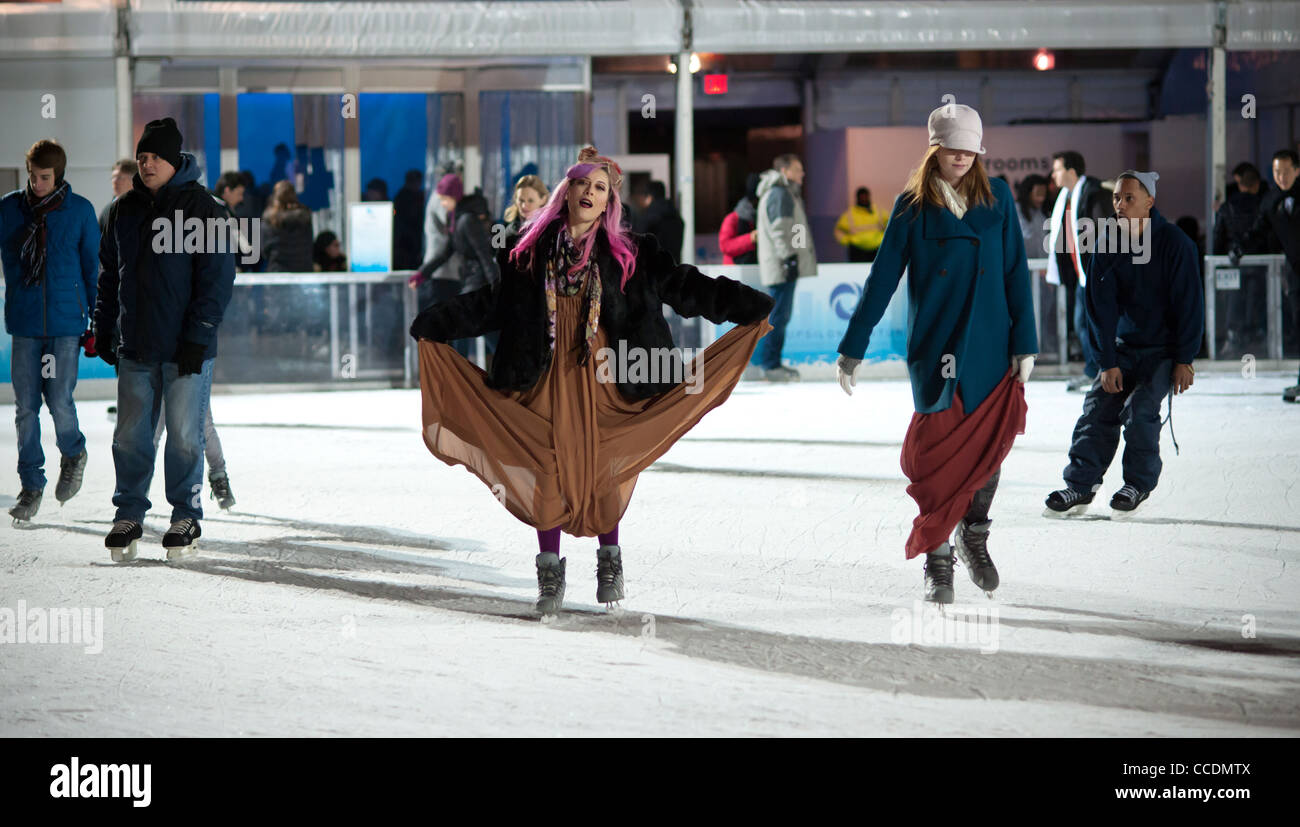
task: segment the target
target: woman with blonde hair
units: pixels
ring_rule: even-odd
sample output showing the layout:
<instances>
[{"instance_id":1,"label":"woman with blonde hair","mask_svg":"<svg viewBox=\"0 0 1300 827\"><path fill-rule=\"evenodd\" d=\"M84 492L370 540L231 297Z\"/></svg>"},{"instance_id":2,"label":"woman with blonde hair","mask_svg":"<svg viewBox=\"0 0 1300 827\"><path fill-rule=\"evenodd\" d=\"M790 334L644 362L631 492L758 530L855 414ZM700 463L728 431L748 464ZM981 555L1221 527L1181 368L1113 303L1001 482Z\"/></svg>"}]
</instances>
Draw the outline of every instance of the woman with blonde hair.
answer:
<instances>
[{"instance_id":1,"label":"woman with blonde hair","mask_svg":"<svg viewBox=\"0 0 1300 827\"><path fill-rule=\"evenodd\" d=\"M276 182L270 201L263 215L262 244L268 272L281 272L300 273L313 271L313 258L312 213L298 198L292 183L287 179Z\"/></svg>"},{"instance_id":2,"label":"woman with blonde hair","mask_svg":"<svg viewBox=\"0 0 1300 827\"><path fill-rule=\"evenodd\" d=\"M523 226L546 202L549 195L549 190L538 175L524 175L516 182L511 203L503 213L507 227L506 233L508 239L519 235Z\"/></svg>"},{"instance_id":3,"label":"woman with blonde hair","mask_svg":"<svg viewBox=\"0 0 1300 827\"><path fill-rule=\"evenodd\" d=\"M561 531L580 537L599 537L596 601L611 604L623 598L623 574L618 529L639 475L712 409L723 402L738 382L760 337L769 329L770 297L729 278L709 278L690 265L680 264L650 236L633 234L622 225L621 168L587 146L509 249L500 255L501 283L451 298L419 313L410 330L419 341L424 437L428 449L447 465L463 464L490 488L506 510L537 531L538 612L550 616L561 608L565 589L565 561L559 558ZM675 348L662 310L665 303L682 315L738 324L690 362ZM498 352L486 374L443 343L500 330ZM658 366L646 371L647 354Z\"/></svg>"},{"instance_id":4,"label":"woman with blonde hair","mask_svg":"<svg viewBox=\"0 0 1300 827\"><path fill-rule=\"evenodd\" d=\"M902 447L902 469L911 482L907 490L921 509L905 546L908 560L925 553L926 600L942 604L953 603L953 547L976 585L991 595L1000 578L987 549L990 505L998 483L1001 466L1017 434L1023 433L1027 408L1023 384L1032 369L1038 346L1026 255L1014 199L1006 182L988 177L979 157L983 153L981 117L969 106L949 104L934 110L929 117L929 148L897 200L861 298L837 351L841 387L850 395L873 328L880 321L905 269L908 274L908 366L916 409Z\"/></svg>"}]
</instances>

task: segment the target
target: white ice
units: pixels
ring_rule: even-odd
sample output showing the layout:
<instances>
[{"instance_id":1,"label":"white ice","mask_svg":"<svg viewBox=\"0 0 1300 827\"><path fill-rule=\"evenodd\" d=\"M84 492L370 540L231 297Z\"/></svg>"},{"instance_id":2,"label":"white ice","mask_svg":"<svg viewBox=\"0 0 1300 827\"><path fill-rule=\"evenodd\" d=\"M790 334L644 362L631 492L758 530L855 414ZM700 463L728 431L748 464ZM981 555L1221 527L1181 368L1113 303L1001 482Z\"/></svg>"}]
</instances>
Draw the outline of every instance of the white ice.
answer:
<instances>
[{"instance_id":1,"label":"white ice","mask_svg":"<svg viewBox=\"0 0 1300 827\"><path fill-rule=\"evenodd\" d=\"M0 643L0 736L787 735L1294 735L1300 727L1300 407L1279 400L1294 375L1202 375L1173 406L1179 457L1165 428L1161 485L1131 520L1113 521L1106 501L1122 483L1118 456L1089 516L1068 522L1043 518L1043 497L1057 487L1081 398L1053 379L1030 382L1028 427L1003 468L990 543L1003 583L989 600L957 569L957 601L947 622L928 611L912 622L923 587L920 560L905 561L902 545L916 511L899 466L899 449L912 409L905 381L862 381L851 400L829 381L777 386L747 382L642 477L621 529L628 593L621 616L594 604L595 539L564 538L569 578L565 613L548 625L533 615L535 532L508 515L476 477L436 461L422 444L417 390L216 396L212 402L238 504L223 514L206 498L200 556L185 565L167 566L159 542L169 517L159 462L139 563L114 566L101 542L113 516L112 428L104 401L78 405L91 454L82 493L61 509L53 497L58 457L48 413L41 416L50 486L31 528L0 527L0 608L103 608L103 652L68 643ZM12 405L0 407L0 469L16 468Z\"/></svg>"}]
</instances>

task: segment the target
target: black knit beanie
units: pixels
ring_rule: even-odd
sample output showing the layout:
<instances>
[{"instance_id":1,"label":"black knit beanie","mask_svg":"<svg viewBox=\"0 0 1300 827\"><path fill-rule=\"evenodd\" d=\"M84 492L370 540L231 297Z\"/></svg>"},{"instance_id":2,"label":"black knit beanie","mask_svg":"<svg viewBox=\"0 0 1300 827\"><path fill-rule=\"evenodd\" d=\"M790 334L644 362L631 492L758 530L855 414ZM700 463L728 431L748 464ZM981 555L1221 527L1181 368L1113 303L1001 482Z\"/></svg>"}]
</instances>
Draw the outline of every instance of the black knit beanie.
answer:
<instances>
[{"instance_id":1,"label":"black knit beanie","mask_svg":"<svg viewBox=\"0 0 1300 827\"><path fill-rule=\"evenodd\" d=\"M143 152L153 153L167 162L177 169L181 166L181 155L182 136L174 120L169 117L158 120L150 121L146 126L136 148L136 156Z\"/></svg>"}]
</instances>

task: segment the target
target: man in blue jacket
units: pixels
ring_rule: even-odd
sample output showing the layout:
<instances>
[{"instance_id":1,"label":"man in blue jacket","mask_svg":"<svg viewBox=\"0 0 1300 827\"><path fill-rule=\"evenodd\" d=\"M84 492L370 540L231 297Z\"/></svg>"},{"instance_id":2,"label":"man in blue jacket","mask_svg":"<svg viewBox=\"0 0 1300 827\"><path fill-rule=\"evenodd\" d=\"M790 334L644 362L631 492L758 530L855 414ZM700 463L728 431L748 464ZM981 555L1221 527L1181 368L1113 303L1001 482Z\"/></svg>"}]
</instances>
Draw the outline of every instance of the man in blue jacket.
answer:
<instances>
[{"instance_id":1,"label":"man in blue jacket","mask_svg":"<svg viewBox=\"0 0 1300 827\"><path fill-rule=\"evenodd\" d=\"M0 252L5 282L5 325L12 338L11 378L14 389L21 489L17 503L9 512L16 522L30 521L39 509L46 481L39 418L43 395L55 425L57 446L63 458L55 495L61 505L80 491L87 455L84 436L80 430L72 393L77 381L79 344L88 329L89 313L95 302L99 233L93 207L87 199L73 193L64 178L67 157L61 145L51 140L40 140L26 154L28 186L0 198Z\"/></svg>"},{"instance_id":2,"label":"man in blue jacket","mask_svg":"<svg viewBox=\"0 0 1300 827\"><path fill-rule=\"evenodd\" d=\"M1118 516L1130 514L1148 497L1157 484L1162 466L1159 454L1160 408L1164 396L1185 391L1194 383L1192 361L1200 349L1204 328L1204 305L1195 244L1154 208L1157 173L1127 171L1118 176L1113 199L1120 232L1110 237L1119 244L1100 242L1087 279L1088 336L1102 371L1084 401L1083 412L1076 425L1064 478L1068 487L1050 494L1046 501L1048 517L1082 513L1092 501L1117 450L1122 426L1126 446L1122 461L1124 484L1109 503Z\"/></svg>"},{"instance_id":3,"label":"man in blue jacket","mask_svg":"<svg viewBox=\"0 0 1300 827\"><path fill-rule=\"evenodd\" d=\"M113 202L100 251L98 303L94 315L96 339L119 344L100 351L102 359L119 367L117 421L113 444L116 484L113 502L117 508L114 525L105 541L115 561L133 560L144 517L151 504L147 496L155 464L154 436L161 404L168 434L163 456L167 499L172 506L171 526L162 539L169 561L190 555L200 534L202 473L204 456L203 426L217 344L217 330L232 293L238 237L224 205L201 186L195 156L181 152L182 136L171 117L148 123L136 148L139 171L130 190Z\"/></svg>"}]
</instances>

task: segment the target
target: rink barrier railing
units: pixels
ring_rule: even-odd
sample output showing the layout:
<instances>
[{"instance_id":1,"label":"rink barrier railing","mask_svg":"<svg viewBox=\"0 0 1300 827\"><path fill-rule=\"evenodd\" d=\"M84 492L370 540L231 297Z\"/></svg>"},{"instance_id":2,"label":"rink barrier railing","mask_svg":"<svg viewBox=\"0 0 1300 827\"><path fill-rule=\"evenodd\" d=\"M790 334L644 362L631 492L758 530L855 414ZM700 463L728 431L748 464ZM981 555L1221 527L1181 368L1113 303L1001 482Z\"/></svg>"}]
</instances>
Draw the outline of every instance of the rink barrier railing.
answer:
<instances>
[{"instance_id":1,"label":"rink barrier railing","mask_svg":"<svg viewBox=\"0 0 1300 827\"><path fill-rule=\"evenodd\" d=\"M403 324L407 326L417 313L417 294L405 285L412 271L373 273L301 273L239 274L234 289L244 290L263 285L326 286L329 298L329 354L332 380L345 382L340 360L344 353L359 354L359 324L340 324L344 308L356 309L358 296L370 285L397 285L401 287ZM1283 357L1283 313L1284 255L1246 255L1234 266L1226 256L1205 256L1203 260L1207 346L1210 360L1218 357L1216 297L1223 272L1252 266L1265 267L1266 338L1267 350L1263 357L1280 361ZM403 349L400 369L356 365L351 379L396 381L407 387L415 386L418 373L418 344L402 330ZM1041 313L1047 258L1029 259L1036 325L1042 335ZM753 265L733 266L703 265L705 273L728 275L758 287L758 267ZM837 263L820 265L827 275L842 276L851 268L863 282L870 273L870 265ZM1054 292L1055 330L1067 329L1066 291L1047 285ZM701 320L696 333L699 346L707 346L714 338L713 325ZM487 363L483 337L476 339L470 358L482 368ZM1056 336L1058 365L1068 364L1068 337ZM364 313L369 313L373 304L366 301ZM692 320L685 320L688 329Z\"/></svg>"}]
</instances>

